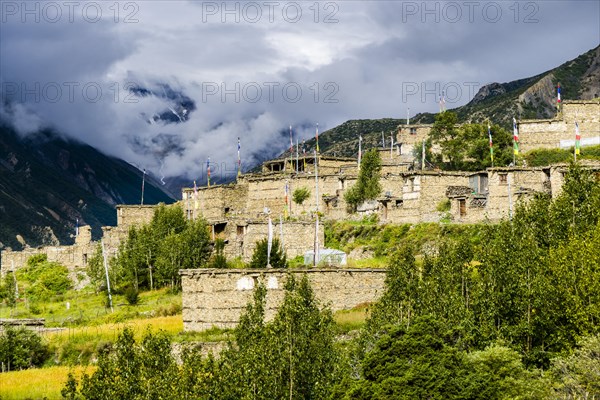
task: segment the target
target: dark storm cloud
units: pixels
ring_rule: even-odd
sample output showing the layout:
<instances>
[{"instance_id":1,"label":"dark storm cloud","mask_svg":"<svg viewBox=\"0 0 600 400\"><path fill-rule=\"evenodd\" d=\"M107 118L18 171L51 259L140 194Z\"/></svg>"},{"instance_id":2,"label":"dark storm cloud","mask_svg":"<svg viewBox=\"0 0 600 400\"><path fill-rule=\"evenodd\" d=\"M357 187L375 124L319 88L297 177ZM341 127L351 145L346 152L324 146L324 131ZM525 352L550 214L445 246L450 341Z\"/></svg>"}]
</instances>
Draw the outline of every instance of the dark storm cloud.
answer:
<instances>
[{"instance_id":1,"label":"dark storm cloud","mask_svg":"<svg viewBox=\"0 0 600 400\"><path fill-rule=\"evenodd\" d=\"M228 11L221 8L224 2L146 1L119 3L116 22L114 2L102 3L102 19L92 23L93 15L75 14L73 23L63 18L57 23L29 20L3 12L0 30L0 77L3 100L10 100L10 105L0 110L23 134L47 125L140 166L171 176L186 175L190 180L203 176L208 155L218 170L234 171L237 154L237 138L241 136L243 161L246 166L289 145L280 135L292 123L301 139L314 135L314 123L319 122L322 130L353 118L405 117L408 106L412 113L437 110L436 88L452 85L462 91L447 105L452 107L467 103L479 86L496 81L503 82L542 73L596 46L600 43L599 3L559 1L529 2L321 2L316 10L313 3L280 2L272 11L262 2L227 2ZM160 115L174 105L168 99L160 96L132 97L128 89L132 84L150 89L166 85L194 101L196 107L183 123L148 123L148 116ZM63 92L55 99L56 84ZM302 11L300 19L295 12L298 4ZM260 7L261 17L257 19L256 6ZM82 10L89 3L79 3Z\"/></svg>"}]
</instances>

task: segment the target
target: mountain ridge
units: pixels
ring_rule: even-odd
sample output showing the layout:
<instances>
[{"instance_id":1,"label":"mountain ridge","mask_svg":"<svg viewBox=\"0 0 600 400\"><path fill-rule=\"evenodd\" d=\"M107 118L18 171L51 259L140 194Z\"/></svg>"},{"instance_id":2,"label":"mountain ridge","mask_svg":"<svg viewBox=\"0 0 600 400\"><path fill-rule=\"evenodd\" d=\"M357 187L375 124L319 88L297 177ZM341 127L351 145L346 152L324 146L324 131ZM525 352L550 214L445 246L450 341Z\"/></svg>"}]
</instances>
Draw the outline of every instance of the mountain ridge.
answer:
<instances>
[{"instance_id":1,"label":"mountain ridge","mask_svg":"<svg viewBox=\"0 0 600 400\"><path fill-rule=\"evenodd\" d=\"M556 114L556 85L561 82L562 100L589 100L600 96L600 45L579 56L543 73L509 82L501 83L495 82L482 86L467 104L450 110L456 112L460 123L480 123L489 120L508 129L512 129L512 118L523 119L553 118ZM321 154L356 157L358 153L358 134L362 135L364 149L382 145L381 130L385 132L387 146L390 142L389 133L399 125L406 124L406 120L385 118L376 120L350 120L319 134L319 145ZM434 123L436 114L424 112L410 118L410 124ZM311 152L317 145L314 137L305 142ZM279 157L289 157L289 150L282 153Z\"/></svg>"},{"instance_id":2,"label":"mountain ridge","mask_svg":"<svg viewBox=\"0 0 600 400\"><path fill-rule=\"evenodd\" d=\"M0 124L0 249L6 247L18 249L26 245L30 246L68 244L73 242L72 234L77 223L91 225L94 238L100 236L102 226L116 225L115 204L139 204L141 197L142 172L125 161L104 154L90 146L71 139L65 139L50 131L43 131L23 139L8 125ZM151 205L160 202L170 203L174 201L173 196L166 192L154 178L146 174L144 202Z\"/></svg>"}]
</instances>

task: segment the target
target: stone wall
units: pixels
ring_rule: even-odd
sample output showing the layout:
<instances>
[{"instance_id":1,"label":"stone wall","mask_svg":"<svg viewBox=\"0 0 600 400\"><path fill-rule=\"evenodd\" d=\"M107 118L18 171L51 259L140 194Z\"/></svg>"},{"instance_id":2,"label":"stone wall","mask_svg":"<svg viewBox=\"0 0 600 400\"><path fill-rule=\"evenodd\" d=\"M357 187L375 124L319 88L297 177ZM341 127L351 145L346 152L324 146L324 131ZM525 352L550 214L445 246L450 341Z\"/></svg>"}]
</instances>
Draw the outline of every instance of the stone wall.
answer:
<instances>
[{"instance_id":1,"label":"stone wall","mask_svg":"<svg viewBox=\"0 0 600 400\"><path fill-rule=\"evenodd\" d=\"M145 224L151 221L157 206L155 205L116 205L117 215L117 225L127 231L132 226Z\"/></svg>"},{"instance_id":2,"label":"stone wall","mask_svg":"<svg viewBox=\"0 0 600 400\"><path fill-rule=\"evenodd\" d=\"M489 192L487 200L486 213L486 217L493 221L508 217L510 209L515 210L518 205L532 198L536 192L545 192L550 193L551 188L550 183L549 168L496 168L488 170L488 176ZM510 199L512 203L509 203L509 183L510 185Z\"/></svg>"},{"instance_id":3,"label":"stone wall","mask_svg":"<svg viewBox=\"0 0 600 400\"><path fill-rule=\"evenodd\" d=\"M307 275L317 298L322 304L330 307L334 311L350 309L361 304L376 302L381 296L385 287L385 269L312 269L284 271L271 269L259 270L223 270L198 269L180 271L182 279L183 319L185 331L198 331L208 329L214 326L221 328L234 328L246 306L252 300L253 288L261 281L267 289L265 314L268 320L272 319L284 296L284 286L290 272L300 279L303 274Z\"/></svg>"},{"instance_id":4,"label":"stone wall","mask_svg":"<svg viewBox=\"0 0 600 400\"><path fill-rule=\"evenodd\" d=\"M91 227L82 225L79 229L79 234L74 245L66 246L51 246L35 248L27 248L22 251L11 251L3 250L1 254L0 274L3 276L8 272L17 270L25 266L28 259L32 256L40 254L46 254L49 262L57 262L66 266L73 275L79 270L83 270L87 265L88 261L94 254L96 247L95 243L91 239Z\"/></svg>"},{"instance_id":5,"label":"stone wall","mask_svg":"<svg viewBox=\"0 0 600 400\"><path fill-rule=\"evenodd\" d=\"M400 155L400 160L406 162L412 162L414 158L413 153L416 144L421 142L427 139L431 130L432 126L431 124L417 124L415 125L399 125L397 133L396 140L398 144Z\"/></svg>"},{"instance_id":6,"label":"stone wall","mask_svg":"<svg viewBox=\"0 0 600 400\"><path fill-rule=\"evenodd\" d=\"M240 257L245 262L250 261L257 242L268 237L268 222L263 220L259 221L252 221L241 219L230 219L226 222L223 222L214 226L219 228L215 235L227 241L224 251L228 258ZM289 259L302 255L307 251L314 249L316 223L315 222L286 220L280 224L279 218L274 218L272 222L273 226L273 234L275 238L280 239L282 229L283 235L284 249ZM324 247L324 228L320 225L319 234L319 239L320 247Z\"/></svg>"},{"instance_id":7,"label":"stone wall","mask_svg":"<svg viewBox=\"0 0 600 400\"><path fill-rule=\"evenodd\" d=\"M203 217L211 223L233 218L244 218L256 220L266 220L269 214L273 218L277 218L281 215L287 215L300 220L313 218L312 214L316 211L315 196L315 176L311 173L287 174L282 173L257 176L253 175L241 177L236 184L198 188L196 202L193 188L184 188L182 194L183 200L179 203L190 216ZM319 175L319 211L324 212L328 207L337 208L327 203L328 197L334 197L355 181L356 177L337 174ZM311 195L300 205L292 201L293 193L297 188L307 188ZM286 183L288 188L286 201Z\"/></svg>"},{"instance_id":8,"label":"stone wall","mask_svg":"<svg viewBox=\"0 0 600 400\"><path fill-rule=\"evenodd\" d=\"M520 151L525 152L538 148L559 148L562 141L574 142L575 136L575 122L577 119L583 141L593 138L600 138L600 99L589 100L565 101L562 105L562 110L557 117L552 119L538 120L527 120L519 121L519 131Z\"/></svg>"}]
</instances>

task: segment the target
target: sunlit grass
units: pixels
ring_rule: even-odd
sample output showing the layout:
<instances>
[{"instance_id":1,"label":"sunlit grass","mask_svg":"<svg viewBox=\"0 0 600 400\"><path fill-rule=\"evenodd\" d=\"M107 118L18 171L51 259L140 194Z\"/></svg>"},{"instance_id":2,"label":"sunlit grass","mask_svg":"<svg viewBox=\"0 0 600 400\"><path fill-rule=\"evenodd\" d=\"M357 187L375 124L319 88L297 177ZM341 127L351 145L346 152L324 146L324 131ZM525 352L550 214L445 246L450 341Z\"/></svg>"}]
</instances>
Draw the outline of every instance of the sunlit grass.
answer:
<instances>
[{"instance_id":1,"label":"sunlit grass","mask_svg":"<svg viewBox=\"0 0 600 400\"><path fill-rule=\"evenodd\" d=\"M357 330L363 327L365 324L370 312L370 304L361 304L349 310L342 310L334 313L334 319L339 333L346 333L353 330Z\"/></svg>"},{"instance_id":2,"label":"sunlit grass","mask_svg":"<svg viewBox=\"0 0 600 400\"><path fill-rule=\"evenodd\" d=\"M20 299L15 308L0 306L0 318L44 318L46 327L89 326L123 322L129 320L161 315L161 312L168 308L175 309L180 314L182 300L181 293L172 293L166 288L158 290L141 292L138 305L130 306L122 295L113 295L113 311L106 307L106 299L105 294L95 292L89 289L85 289L81 291L70 291L62 296L56 296L49 301L36 303Z\"/></svg>"},{"instance_id":3,"label":"sunlit grass","mask_svg":"<svg viewBox=\"0 0 600 400\"><path fill-rule=\"evenodd\" d=\"M61 399L60 390L64 387L69 372L73 372L78 379L84 371L90 375L96 367L70 367L56 366L54 367L0 373L0 398L4 400L41 399L46 398L49 400Z\"/></svg>"},{"instance_id":4,"label":"sunlit grass","mask_svg":"<svg viewBox=\"0 0 600 400\"><path fill-rule=\"evenodd\" d=\"M386 268L389 261L387 257L379 257L378 258L360 259L362 260L347 259L347 268Z\"/></svg>"},{"instance_id":5,"label":"sunlit grass","mask_svg":"<svg viewBox=\"0 0 600 400\"><path fill-rule=\"evenodd\" d=\"M169 334L177 334L183 331L183 323L181 315L174 315L174 316L134 319L119 323L112 323L93 326L89 326L70 328L60 331L46 333L44 336L52 343L77 340L77 338L92 338L104 340L114 341L123 329L128 328L134 331L136 338L140 338L147 329L154 331L162 330Z\"/></svg>"}]
</instances>

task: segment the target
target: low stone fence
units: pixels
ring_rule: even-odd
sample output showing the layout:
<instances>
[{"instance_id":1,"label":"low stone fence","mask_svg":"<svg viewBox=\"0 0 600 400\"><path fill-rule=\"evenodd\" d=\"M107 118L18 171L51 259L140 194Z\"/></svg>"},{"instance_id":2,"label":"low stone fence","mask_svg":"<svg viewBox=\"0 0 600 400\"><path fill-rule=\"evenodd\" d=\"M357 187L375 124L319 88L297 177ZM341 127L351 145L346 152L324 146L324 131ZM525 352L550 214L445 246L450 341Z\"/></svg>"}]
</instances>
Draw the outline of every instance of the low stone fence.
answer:
<instances>
[{"instance_id":1,"label":"low stone fence","mask_svg":"<svg viewBox=\"0 0 600 400\"><path fill-rule=\"evenodd\" d=\"M270 269L253 270L249 269L201 269L181 270L184 331L201 331L212 327L231 328L236 326L242 313L252 298L254 287L262 281L267 289L265 315L268 321L273 318L284 296L285 283L291 273L299 280L306 273L316 296L322 305L330 307L334 311L349 309L361 304L376 302L381 296L385 287L386 269L332 269L296 269L292 270Z\"/></svg>"}]
</instances>

